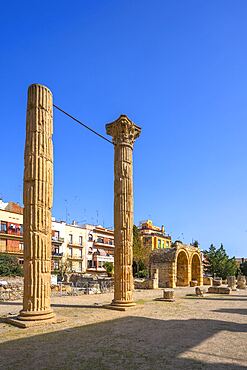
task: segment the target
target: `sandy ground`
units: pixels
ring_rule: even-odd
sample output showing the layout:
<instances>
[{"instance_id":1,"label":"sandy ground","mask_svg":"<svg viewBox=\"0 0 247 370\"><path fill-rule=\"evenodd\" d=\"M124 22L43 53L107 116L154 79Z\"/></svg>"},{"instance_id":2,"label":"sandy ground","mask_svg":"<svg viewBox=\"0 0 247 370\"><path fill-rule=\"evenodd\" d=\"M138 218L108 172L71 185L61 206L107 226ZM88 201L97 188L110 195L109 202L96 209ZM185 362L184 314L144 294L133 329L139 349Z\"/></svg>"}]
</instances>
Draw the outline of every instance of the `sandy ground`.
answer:
<instances>
[{"instance_id":1,"label":"sandy ground","mask_svg":"<svg viewBox=\"0 0 247 370\"><path fill-rule=\"evenodd\" d=\"M217 369L247 369L247 291L233 292L230 296L208 295L204 298L191 297L186 295L194 292L194 288L181 288L175 290L176 301L172 303L159 302L152 299L162 296L162 290L136 291L134 295L137 302L136 307L124 312L115 311L104 309L99 305L111 302L112 294L96 295L88 295L73 297L52 297L52 306L58 318L64 318L63 322L25 329L20 329L9 325L0 320L0 369L90 369ZM0 304L0 318L6 315L18 313L22 306L21 302L5 302Z\"/></svg>"}]
</instances>

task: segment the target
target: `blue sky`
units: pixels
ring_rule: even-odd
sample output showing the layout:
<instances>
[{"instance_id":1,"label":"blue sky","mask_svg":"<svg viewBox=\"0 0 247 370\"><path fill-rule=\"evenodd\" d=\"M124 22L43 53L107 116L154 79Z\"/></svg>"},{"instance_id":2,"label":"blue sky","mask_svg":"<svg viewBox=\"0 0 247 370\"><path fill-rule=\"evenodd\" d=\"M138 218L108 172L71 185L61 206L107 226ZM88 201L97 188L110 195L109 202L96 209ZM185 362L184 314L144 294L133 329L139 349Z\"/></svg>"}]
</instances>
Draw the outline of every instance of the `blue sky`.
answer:
<instances>
[{"instance_id":1,"label":"blue sky","mask_svg":"<svg viewBox=\"0 0 247 370\"><path fill-rule=\"evenodd\" d=\"M0 20L1 34L0 80L1 154L0 196L5 200L22 201L23 155L25 135L25 116L27 88L32 83L45 84L53 91L55 103L105 135L105 124L114 120L122 113L142 127L142 134L135 144L134 157L135 223L150 217L156 225L164 224L168 233L188 243L197 238L204 249L212 243L223 243L230 255L247 256L247 159L247 112L246 97L247 75L247 2L243 0L169 0L135 0L43 1L16 1L1 3ZM60 219L76 220L80 222L98 223L113 226L113 147L77 125L55 110L54 133L55 176L53 215Z\"/></svg>"}]
</instances>

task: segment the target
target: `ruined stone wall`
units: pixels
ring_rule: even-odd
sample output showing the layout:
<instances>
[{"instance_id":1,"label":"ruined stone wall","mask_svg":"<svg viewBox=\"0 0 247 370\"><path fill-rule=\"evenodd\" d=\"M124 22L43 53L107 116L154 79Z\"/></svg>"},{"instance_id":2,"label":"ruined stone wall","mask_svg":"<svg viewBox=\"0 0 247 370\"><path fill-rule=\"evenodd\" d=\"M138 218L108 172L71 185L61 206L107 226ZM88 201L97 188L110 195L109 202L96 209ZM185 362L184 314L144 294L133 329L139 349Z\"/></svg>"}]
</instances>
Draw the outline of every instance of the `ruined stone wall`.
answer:
<instances>
[{"instance_id":1,"label":"ruined stone wall","mask_svg":"<svg viewBox=\"0 0 247 370\"><path fill-rule=\"evenodd\" d=\"M200 253L196 247L179 244L173 248L169 248L164 250L158 250L153 252L150 257L150 271L151 277L154 270L158 269L159 281L159 287L164 288L168 287L173 288L177 286L187 286L191 283L192 278L197 281L197 285L203 285L203 277L202 262L201 258Z\"/></svg>"}]
</instances>

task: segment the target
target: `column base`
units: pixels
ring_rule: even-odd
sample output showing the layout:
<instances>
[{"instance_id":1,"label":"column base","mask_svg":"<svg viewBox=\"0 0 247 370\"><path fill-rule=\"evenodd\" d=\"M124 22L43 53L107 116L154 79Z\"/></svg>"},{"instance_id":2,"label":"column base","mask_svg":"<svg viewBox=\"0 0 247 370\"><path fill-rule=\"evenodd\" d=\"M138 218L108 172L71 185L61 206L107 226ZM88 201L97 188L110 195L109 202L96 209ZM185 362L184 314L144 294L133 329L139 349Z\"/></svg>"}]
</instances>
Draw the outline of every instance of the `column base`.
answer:
<instances>
[{"instance_id":1,"label":"column base","mask_svg":"<svg viewBox=\"0 0 247 370\"><path fill-rule=\"evenodd\" d=\"M14 326L21 328L28 328L36 326L41 326L51 324L55 324L61 322L61 321L58 322L55 317L48 319L44 320L40 320L32 321L31 320L27 321L23 321L18 318L20 317L9 317L5 319L5 322ZM65 321L64 319L63 321Z\"/></svg>"},{"instance_id":2,"label":"column base","mask_svg":"<svg viewBox=\"0 0 247 370\"><path fill-rule=\"evenodd\" d=\"M22 310L17 317L18 320L23 321L43 321L53 319L55 318L55 314L54 314L53 310L49 309L51 310L41 311L26 311Z\"/></svg>"},{"instance_id":3,"label":"column base","mask_svg":"<svg viewBox=\"0 0 247 370\"><path fill-rule=\"evenodd\" d=\"M167 298L168 299L164 298L155 298L154 301L169 302L175 302L175 299L171 299Z\"/></svg>"},{"instance_id":4,"label":"column base","mask_svg":"<svg viewBox=\"0 0 247 370\"><path fill-rule=\"evenodd\" d=\"M117 301L113 300L112 303L103 306L104 308L114 310L121 311L125 311L130 308L132 308L136 306L136 303L133 301L127 302Z\"/></svg>"}]
</instances>

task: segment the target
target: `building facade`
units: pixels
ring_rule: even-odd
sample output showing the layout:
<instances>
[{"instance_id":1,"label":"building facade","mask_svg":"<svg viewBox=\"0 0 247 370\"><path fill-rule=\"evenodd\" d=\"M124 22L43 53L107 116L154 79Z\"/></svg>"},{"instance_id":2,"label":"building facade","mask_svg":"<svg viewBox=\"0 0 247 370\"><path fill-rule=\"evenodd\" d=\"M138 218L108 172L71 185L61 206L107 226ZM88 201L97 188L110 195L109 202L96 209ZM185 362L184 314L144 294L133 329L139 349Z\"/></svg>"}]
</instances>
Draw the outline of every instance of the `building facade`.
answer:
<instances>
[{"instance_id":1,"label":"building facade","mask_svg":"<svg viewBox=\"0 0 247 370\"><path fill-rule=\"evenodd\" d=\"M13 202L5 203L4 204L1 200L0 205L0 253L6 253L18 257L19 263L23 265L23 208Z\"/></svg>"},{"instance_id":2,"label":"building facade","mask_svg":"<svg viewBox=\"0 0 247 370\"><path fill-rule=\"evenodd\" d=\"M103 227L99 225L100 226L84 225L90 230L88 236L87 262L87 271L92 273L93 272L105 272L104 266L106 262L114 263L114 231Z\"/></svg>"},{"instance_id":3,"label":"building facade","mask_svg":"<svg viewBox=\"0 0 247 370\"><path fill-rule=\"evenodd\" d=\"M149 248L151 250L170 248L172 243L171 237L165 233L165 230L163 225L161 228L157 226L154 226L151 220L148 220L140 222L139 229L140 236L144 246L145 247Z\"/></svg>"},{"instance_id":4,"label":"building facade","mask_svg":"<svg viewBox=\"0 0 247 370\"><path fill-rule=\"evenodd\" d=\"M62 270L69 273L105 273L104 263L109 262L114 263L114 232L104 227L86 224L84 225L77 225L75 221L71 224L67 224L63 221L56 221L54 217L52 220L52 265L51 267L53 272ZM23 264L23 208L19 205L12 202L6 203L0 200L0 253L9 254L16 256L21 264Z\"/></svg>"}]
</instances>

